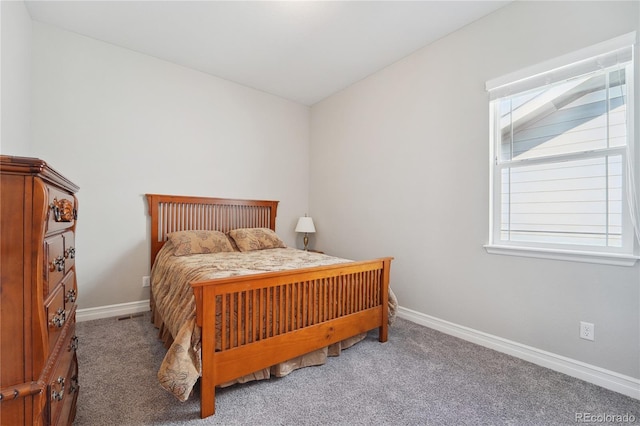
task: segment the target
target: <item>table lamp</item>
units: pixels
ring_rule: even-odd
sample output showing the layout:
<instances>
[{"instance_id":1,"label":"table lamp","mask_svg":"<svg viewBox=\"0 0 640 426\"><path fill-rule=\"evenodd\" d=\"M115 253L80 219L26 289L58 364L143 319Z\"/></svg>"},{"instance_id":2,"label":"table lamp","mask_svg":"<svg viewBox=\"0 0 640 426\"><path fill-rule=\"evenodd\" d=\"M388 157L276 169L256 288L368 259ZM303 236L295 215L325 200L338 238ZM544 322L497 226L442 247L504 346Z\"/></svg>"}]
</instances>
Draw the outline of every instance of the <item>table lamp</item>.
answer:
<instances>
[{"instance_id":1,"label":"table lamp","mask_svg":"<svg viewBox=\"0 0 640 426\"><path fill-rule=\"evenodd\" d=\"M312 218L305 215L305 216L299 218L294 232L300 233L304 233L304 239L303 237L304 246L304 250L308 252L308 234L316 232L314 224Z\"/></svg>"}]
</instances>

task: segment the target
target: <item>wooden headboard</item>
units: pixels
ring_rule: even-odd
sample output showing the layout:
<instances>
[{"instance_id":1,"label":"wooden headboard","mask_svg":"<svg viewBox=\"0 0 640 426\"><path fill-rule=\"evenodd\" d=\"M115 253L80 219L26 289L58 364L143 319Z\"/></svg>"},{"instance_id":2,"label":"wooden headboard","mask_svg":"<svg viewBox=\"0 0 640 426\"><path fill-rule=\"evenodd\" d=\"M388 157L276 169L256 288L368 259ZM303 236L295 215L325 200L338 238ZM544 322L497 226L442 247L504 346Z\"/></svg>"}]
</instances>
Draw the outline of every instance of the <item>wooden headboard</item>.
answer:
<instances>
[{"instance_id":1,"label":"wooden headboard","mask_svg":"<svg viewBox=\"0 0 640 426\"><path fill-rule=\"evenodd\" d=\"M223 232L239 228L269 228L275 230L278 201L229 199L172 195L146 194L149 214L151 218L151 264L152 266L159 251L166 241L168 233L186 230L217 230Z\"/></svg>"}]
</instances>

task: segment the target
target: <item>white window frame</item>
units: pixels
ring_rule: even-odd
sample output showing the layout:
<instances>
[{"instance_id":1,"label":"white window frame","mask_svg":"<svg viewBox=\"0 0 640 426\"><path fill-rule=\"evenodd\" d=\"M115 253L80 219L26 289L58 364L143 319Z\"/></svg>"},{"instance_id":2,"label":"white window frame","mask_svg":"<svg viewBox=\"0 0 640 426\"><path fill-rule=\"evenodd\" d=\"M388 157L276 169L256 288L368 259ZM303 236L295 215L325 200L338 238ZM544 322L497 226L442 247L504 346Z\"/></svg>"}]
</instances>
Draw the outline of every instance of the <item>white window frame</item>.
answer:
<instances>
[{"instance_id":1,"label":"white window frame","mask_svg":"<svg viewBox=\"0 0 640 426\"><path fill-rule=\"evenodd\" d=\"M488 253L493 254L508 255L624 266L632 266L639 258L640 245L631 215L636 214L636 227L638 221L635 200L639 194L632 194L631 201L627 190L624 199L632 203L632 208L623 205L623 238L627 238L622 249L537 243L524 243L502 242L499 237L501 216L500 203L501 166L496 160L496 132L498 126L493 111L491 111L490 130L490 210L489 243L484 246ZM637 33L633 32L545 62L487 82L486 87L488 92L493 92L492 98L500 98L508 95L508 91L512 90L522 84L534 87L541 87L545 85L545 77L551 70L561 76L564 68L578 62L614 51L618 49L635 45ZM634 64L636 68L626 76L632 95L627 100L627 111L631 124L628 130L628 146L617 150L622 156L625 174L630 174L630 182L638 182L636 157L637 144L635 133L635 124L634 98L637 89L634 84L635 71L639 65L637 59ZM584 158L583 154L567 154L565 160ZM534 164L536 160L524 160L527 165ZM626 170L629 163L633 165L630 170ZM628 154L631 161L624 160Z\"/></svg>"}]
</instances>

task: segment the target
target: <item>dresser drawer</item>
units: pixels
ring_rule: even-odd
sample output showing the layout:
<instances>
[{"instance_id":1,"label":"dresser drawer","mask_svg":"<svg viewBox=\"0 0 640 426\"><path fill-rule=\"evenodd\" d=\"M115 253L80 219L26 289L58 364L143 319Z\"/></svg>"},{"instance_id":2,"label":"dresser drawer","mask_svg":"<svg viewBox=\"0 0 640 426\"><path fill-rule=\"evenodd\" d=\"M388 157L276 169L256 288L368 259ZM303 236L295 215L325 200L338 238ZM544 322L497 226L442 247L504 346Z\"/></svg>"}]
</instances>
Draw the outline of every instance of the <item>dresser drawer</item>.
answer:
<instances>
[{"instance_id":1,"label":"dresser drawer","mask_svg":"<svg viewBox=\"0 0 640 426\"><path fill-rule=\"evenodd\" d=\"M60 424L66 424L75 405L79 387L78 382L78 370L76 353L77 343L77 339L75 335L75 329L74 324L70 328L57 360L54 360L55 365L53 374L49 377L47 388L47 397L49 400L49 424L53 425Z\"/></svg>"},{"instance_id":2,"label":"dresser drawer","mask_svg":"<svg viewBox=\"0 0 640 426\"><path fill-rule=\"evenodd\" d=\"M46 316L48 323L48 330L49 350L50 354L54 347L68 318L69 312L65 310L64 297L64 286L59 286L51 296L45 306Z\"/></svg>"},{"instance_id":3,"label":"dresser drawer","mask_svg":"<svg viewBox=\"0 0 640 426\"><path fill-rule=\"evenodd\" d=\"M46 262L45 269L45 279L46 283L45 287L46 291L45 295L53 291L58 284L65 275L66 263L64 243L64 239L62 235L57 235L52 237L47 238L44 243L45 249L45 258Z\"/></svg>"},{"instance_id":4,"label":"dresser drawer","mask_svg":"<svg viewBox=\"0 0 640 426\"><path fill-rule=\"evenodd\" d=\"M75 197L71 194L60 190L52 186L47 185L48 199L47 232L49 233L65 229L70 228L74 225L77 218L77 207Z\"/></svg>"}]
</instances>

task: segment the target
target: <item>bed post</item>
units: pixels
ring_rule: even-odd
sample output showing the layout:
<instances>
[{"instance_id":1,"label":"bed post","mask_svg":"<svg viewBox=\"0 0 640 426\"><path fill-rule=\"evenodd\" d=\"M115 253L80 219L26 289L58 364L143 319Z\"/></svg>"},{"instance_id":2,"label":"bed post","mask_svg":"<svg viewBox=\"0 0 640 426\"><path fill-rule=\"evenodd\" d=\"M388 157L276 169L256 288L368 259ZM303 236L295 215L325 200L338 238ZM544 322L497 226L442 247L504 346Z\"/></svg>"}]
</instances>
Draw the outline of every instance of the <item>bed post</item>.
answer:
<instances>
[{"instance_id":1,"label":"bed post","mask_svg":"<svg viewBox=\"0 0 640 426\"><path fill-rule=\"evenodd\" d=\"M152 267L154 262L162 243L158 242L159 236L159 226L158 203L157 196L153 194L146 194L148 209L149 216L151 217L151 237L150 268Z\"/></svg>"},{"instance_id":2,"label":"bed post","mask_svg":"<svg viewBox=\"0 0 640 426\"><path fill-rule=\"evenodd\" d=\"M379 328L379 342L386 342L388 338L388 308L389 290L390 270L390 266L392 258L383 258L382 283L382 314L381 325Z\"/></svg>"},{"instance_id":3,"label":"bed post","mask_svg":"<svg viewBox=\"0 0 640 426\"><path fill-rule=\"evenodd\" d=\"M215 413L215 388L216 364L214 359L215 355L216 327L215 329L216 307L216 296L214 291L209 287L198 287L196 291L198 303L202 305L200 310L203 314L198 316L201 322L202 331L201 340L202 371L201 380L201 398L200 402L201 414L201 418L209 417Z\"/></svg>"}]
</instances>

